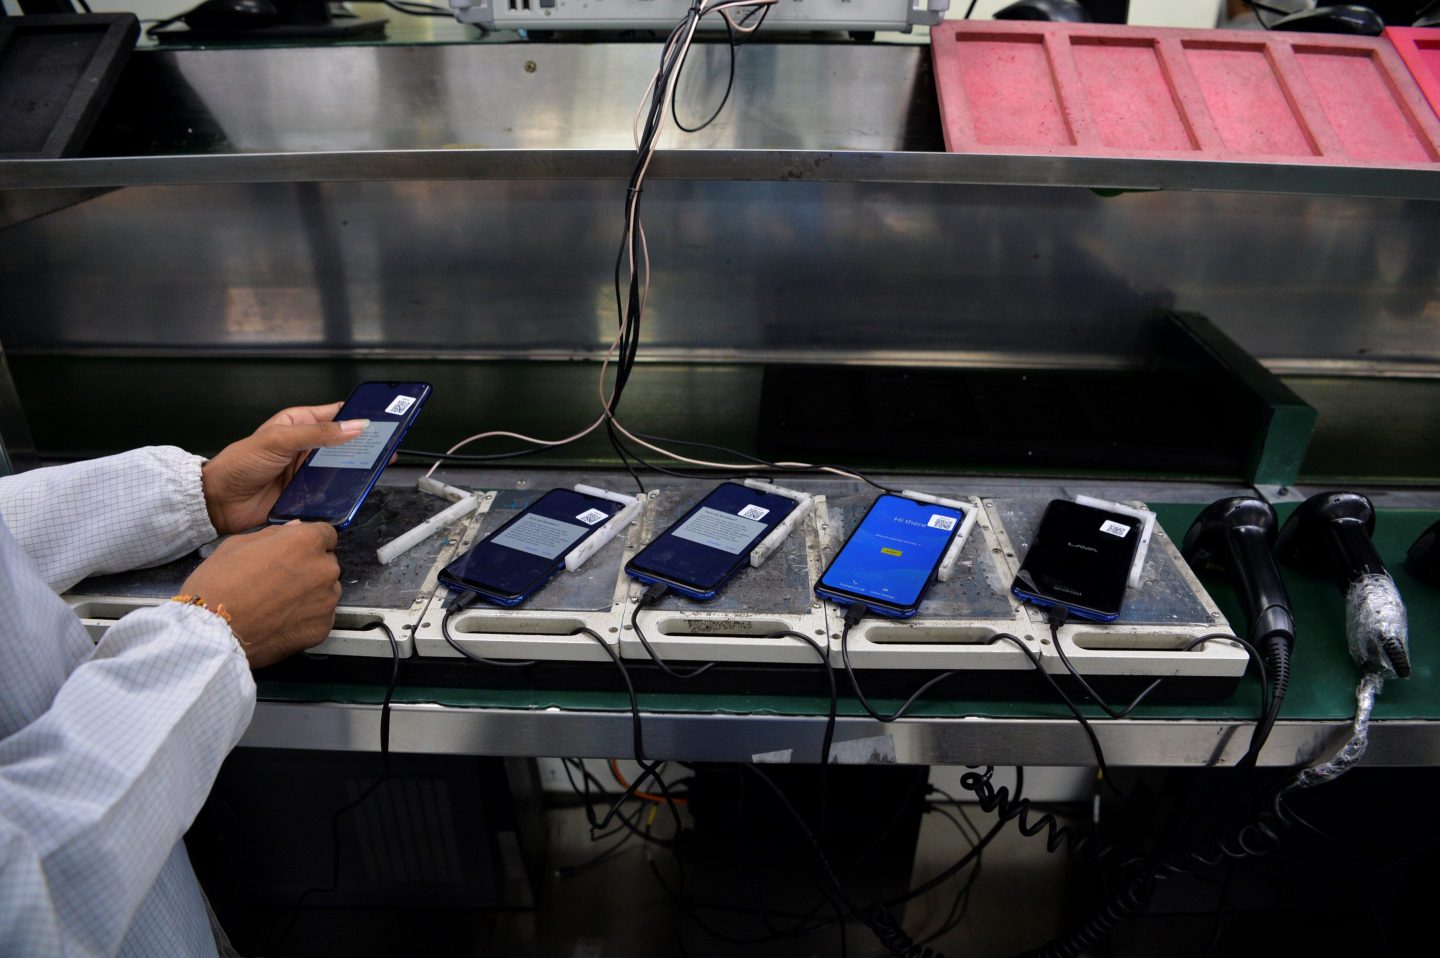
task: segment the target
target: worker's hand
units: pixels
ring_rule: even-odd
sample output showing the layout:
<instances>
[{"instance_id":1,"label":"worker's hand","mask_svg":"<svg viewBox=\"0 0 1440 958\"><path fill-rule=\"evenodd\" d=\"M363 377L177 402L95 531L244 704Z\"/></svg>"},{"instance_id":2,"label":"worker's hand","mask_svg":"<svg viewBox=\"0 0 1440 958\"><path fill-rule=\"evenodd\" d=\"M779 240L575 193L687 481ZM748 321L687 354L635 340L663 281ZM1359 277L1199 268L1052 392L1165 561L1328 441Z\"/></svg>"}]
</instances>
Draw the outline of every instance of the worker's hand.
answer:
<instances>
[{"instance_id":1,"label":"worker's hand","mask_svg":"<svg viewBox=\"0 0 1440 958\"><path fill-rule=\"evenodd\" d=\"M359 436L365 427L367 420L333 421L341 406L339 402L321 406L288 408L275 415L250 436L228 446L212 459L202 465L202 483L208 514L216 530L223 535L246 530L265 523L271 508L300 465L307 452L315 447L337 445Z\"/></svg>"},{"instance_id":2,"label":"worker's hand","mask_svg":"<svg viewBox=\"0 0 1440 958\"><path fill-rule=\"evenodd\" d=\"M231 627L243 647L252 669L276 663L323 640L333 625L335 609L340 597L339 566L333 552L337 533L329 524L294 522L227 539L184 582L182 593L200 598L211 610L222 604L232 616Z\"/></svg>"}]
</instances>

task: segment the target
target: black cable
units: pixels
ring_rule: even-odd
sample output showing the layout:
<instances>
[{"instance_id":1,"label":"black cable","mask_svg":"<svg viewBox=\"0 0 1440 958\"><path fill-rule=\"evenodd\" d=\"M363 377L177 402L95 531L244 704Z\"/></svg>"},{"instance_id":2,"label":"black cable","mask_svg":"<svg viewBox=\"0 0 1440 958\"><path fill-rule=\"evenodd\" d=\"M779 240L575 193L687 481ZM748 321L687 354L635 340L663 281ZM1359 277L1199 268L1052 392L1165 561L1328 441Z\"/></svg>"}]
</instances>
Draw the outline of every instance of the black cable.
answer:
<instances>
[{"instance_id":1,"label":"black cable","mask_svg":"<svg viewBox=\"0 0 1440 958\"><path fill-rule=\"evenodd\" d=\"M1045 832L1046 850L1054 854L1063 847L1066 853L1071 855L1083 853L1100 855L1093 834L1079 832L1068 825L1060 825L1052 813L1046 812L1032 824L1028 817L1034 807L1030 800L1012 795L1005 786L996 787L992 782L993 768L988 768L984 773L970 771L962 775L961 786L975 795L979 807L988 814L995 813L1001 823L1015 820L1019 831L1027 838Z\"/></svg>"},{"instance_id":2,"label":"black cable","mask_svg":"<svg viewBox=\"0 0 1440 958\"><path fill-rule=\"evenodd\" d=\"M1178 861L1158 856L1150 865L1076 930L1029 953L1042 958L1077 958L1105 940L1123 919L1144 907L1158 882L1187 874L1197 867L1214 867L1223 863L1268 855L1280 849L1285 832L1294 826L1283 804L1283 794L1277 790L1272 799L1271 808L1237 829L1228 837L1217 842L1214 850L1208 853L1189 848L1183 850Z\"/></svg>"},{"instance_id":3,"label":"black cable","mask_svg":"<svg viewBox=\"0 0 1440 958\"><path fill-rule=\"evenodd\" d=\"M834 890L839 905L866 925L885 949L899 958L944 958L939 953L927 947L917 945L910 939L884 906L878 904L863 910L859 909L844 889L813 833L780 787L755 766L747 764L742 767L766 784L799 827Z\"/></svg>"},{"instance_id":4,"label":"black cable","mask_svg":"<svg viewBox=\"0 0 1440 958\"><path fill-rule=\"evenodd\" d=\"M971 891L983 871L983 855L977 855L974 866L966 880L957 891L950 910L945 920L935 932L918 941L922 945L927 945L950 932L962 922L968 913L971 900ZM974 839L966 833L966 839L973 849L982 835L962 807L956 803L956 813L974 832Z\"/></svg>"},{"instance_id":5,"label":"black cable","mask_svg":"<svg viewBox=\"0 0 1440 958\"><path fill-rule=\"evenodd\" d=\"M694 127L686 127L678 116L677 97L672 95L670 102L672 118L677 127L684 132L693 134L702 131L714 122L723 110L732 92L735 76L736 46L736 32L727 18L724 22L728 37L727 42L729 53L729 69L726 87L719 103L708 119ZM680 77L683 73L685 63L688 59L689 49L687 49L679 64L676 74L676 92L678 93Z\"/></svg>"},{"instance_id":6,"label":"black cable","mask_svg":"<svg viewBox=\"0 0 1440 958\"><path fill-rule=\"evenodd\" d=\"M452 616L466 608L457 601L446 608L442 616L441 625L443 638L451 648L466 658L481 664L494 667L527 667L537 665L535 660L501 660L486 658L472 652L459 644L452 636L449 629L449 623Z\"/></svg>"},{"instance_id":7,"label":"black cable","mask_svg":"<svg viewBox=\"0 0 1440 958\"><path fill-rule=\"evenodd\" d=\"M377 626L384 631L390 644L392 657L392 671L382 700L379 733L382 764L381 774L353 800L339 809L332 815L330 826L332 841L332 873L328 887L313 887L305 890L294 905L291 918L271 949L277 953L298 922L305 902L312 894L333 892L338 888L341 851L339 824L341 816L359 806L383 783L389 779L389 754L391 703L398 678L400 655L398 642L392 629L382 619Z\"/></svg>"},{"instance_id":8,"label":"black cable","mask_svg":"<svg viewBox=\"0 0 1440 958\"><path fill-rule=\"evenodd\" d=\"M1116 710L1092 688L1068 657L1060 640L1059 630L1066 620L1066 616L1054 614L1060 611L1059 607L1053 607L1047 617L1053 645L1062 664L1090 699L1112 719L1122 719L1127 717L1165 680L1163 676L1154 680L1144 689L1123 709ZM1195 638L1179 648L1179 652L1187 652L1206 642L1218 640L1237 641L1248 650L1260 670L1262 690L1264 688L1266 671L1258 653L1247 643L1228 633L1214 633ZM1267 707L1262 695L1262 716Z\"/></svg>"},{"instance_id":9,"label":"black cable","mask_svg":"<svg viewBox=\"0 0 1440 958\"><path fill-rule=\"evenodd\" d=\"M608 825L602 825L589 794L592 783L598 793L604 794L604 787L588 770L580 759L562 758L562 765L572 789L582 798L588 823L591 829L592 840L603 840L623 830L630 832L648 843L663 847L670 847L673 842L651 836L647 830L641 830L625 815L618 816L619 825L607 831ZM584 788L576 785L571 770L571 762L582 777ZM622 794L622 802L635 797L633 793L636 789L633 785ZM643 802L636 811L642 813L651 806Z\"/></svg>"},{"instance_id":10,"label":"black cable","mask_svg":"<svg viewBox=\"0 0 1440 958\"><path fill-rule=\"evenodd\" d=\"M640 767L642 772L611 808L601 826L607 826L610 818L615 814L621 803L639 789L646 780L652 778L660 788L673 819L677 838L684 829L677 808L670 793L668 785L658 773L659 763L650 763L646 761L643 743L643 732L637 696L627 668L621 658L597 632L584 626L573 631L570 635L585 634L592 638L618 668L627 691L632 718L632 743L635 760Z\"/></svg>"},{"instance_id":11,"label":"black cable","mask_svg":"<svg viewBox=\"0 0 1440 958\"><path fill-rule=\"evenodd\" d=\"M820 661L820 667L827 677L829 690L829 706L827 714L827 720L820 753L820 765L828 764L833 742L838 712L838 693L834 670L830 665L827 651L814 638L794 630L785 630L767 634L764 638L770 639L792 637L807 643L816 653Z\"/></svg>"},{"instance_id":12,"label":"black cable","mask_svg":"<svg viewBox=\"0 0 1440 958\"><path fill-rule=\"evenodd\" d=\"M1298 11L1291 11L1283 10L1255 0L1246 0L1246 4L1251 8L1256 20L1264 30L1269 31L1272 25L1261 16L1261 10L1281 18L1287 17Z\"/></svg>"},{"instance_id":13,"label":"black cable","mask_svg":"<svg viewBox=\"0 0 1440 958\"><path fill-rule=\"evenodd\" d=\"M93 14L93 11L88 2L88 0L74 0L85 14Z\"/></svg>"},{"instance_id":14,"label":"black cable","mask_svg":"<svg viewBox=\"0 0 1440 958\"><path fill-rule=\"evenodd\" d=\"M652 662L670 677L679 680L687 680L700 676L718 664L710 661L688 672L677 671L667 664L655 651L648 641L638 622L638 615L645 606L655 603L669 591L667 586L660 584L652 584L646 586L633 608L630 626Z\"/></svg>"}]
</instances>

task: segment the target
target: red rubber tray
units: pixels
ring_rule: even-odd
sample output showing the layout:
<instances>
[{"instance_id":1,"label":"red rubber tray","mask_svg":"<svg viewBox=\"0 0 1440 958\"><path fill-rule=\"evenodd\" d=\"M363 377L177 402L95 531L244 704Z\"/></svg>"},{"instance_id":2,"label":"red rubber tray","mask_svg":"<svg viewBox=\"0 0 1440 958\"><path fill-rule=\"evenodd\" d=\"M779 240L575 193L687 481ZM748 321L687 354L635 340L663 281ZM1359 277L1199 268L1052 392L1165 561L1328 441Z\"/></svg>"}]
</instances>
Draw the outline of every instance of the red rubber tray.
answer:
<instances>
[{"instance_id":1,"label":"red rubber tray","mask_svg":"<svg viewBox=\"0 0 1440 958\"><path fill-rule=\"evenodd\" d=\"M1413 78L1436 115L1440 117L1440 28L1387 28L1384 35L1392 44L1409 69Z\"/></svg>"},{"instance_id":2,"label":"red rubber tray","mask_svg":"<svg viewBox=\"0 0 1440 958\"><path fill-rule=\"evenodd\" d=\"M1169 158L1425 168L1440 166L1440 123L1392 45L1383 39L1272 32L1170 29L1088 24L959 21L932 27L931 41L946 144L950 152L1008 152L1078 156Z\"/></svg>"}]
</instances>

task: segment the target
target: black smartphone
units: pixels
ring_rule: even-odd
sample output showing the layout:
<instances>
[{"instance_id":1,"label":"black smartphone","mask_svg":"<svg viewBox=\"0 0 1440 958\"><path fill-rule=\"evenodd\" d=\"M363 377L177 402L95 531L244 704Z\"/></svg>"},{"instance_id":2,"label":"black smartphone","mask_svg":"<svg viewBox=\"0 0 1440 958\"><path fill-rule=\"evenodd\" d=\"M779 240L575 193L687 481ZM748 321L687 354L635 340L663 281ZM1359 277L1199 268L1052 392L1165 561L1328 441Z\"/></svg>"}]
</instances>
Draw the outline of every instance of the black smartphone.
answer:
<instances>
[{"instance_id":1,"label":"black smartphone","mask_svg":"<svg viewBox=\"0 0 1440 958\"><path fill-rule=\"evenodd\" d=\"M439 581L453 588L468 590L493 603L505 606L516 606L539 589L564 566L565 556L585 539L599 531L612 516L624 507L619 502L566 489L552 489L448 565L439 575Z\"/></svg>"},{"instance_id":2,"label":"black smartphone","mask_svg":"<svg viewBox=\"0 0 1440 958\"><path fill-rule=\"evenodd\" d=\"M311 452L280 496L269 514L270 523L284 523L295 519L327 522L341 529L348 527L432 392L430 384L422 382L365 382L356 386L336 416L337 421L368 419L370 423L356 438L336 446L319 448Z\"/></svg>"},{"instance_id":3,"label":"black smartphone","mask_svg":"<svg viewBox=\"0 0 1440 958\"><path fill-rule=\"evenodd\" d=\"M1077 616L1100 621L1112 621L1118 617L1143 526L1141 519L1065 500L1053 500L1048 506L1012 585L1013 594L1041 606L1062 606Z\"/></svg>"},{"instance_id":4,"label":"black smartphone","mask_svg":"<svg viewBox=\"0 0 1440 958\"><path fill-rule=\"evenodd\" d=\"M822 575L814 590L818 596L842 604L862 604L879 614L899 618L913 617L925 592L934 581L941 561L966 517L962 510L884 493L878 497Z\"/></svg>"},{"instance_id":5,"label":"black smartphone","mask_svg":"<svg viewBox=\"0 0 1440 958\"><path fill-rule=\"evenodd\" d=\"M797 500L733 483L725 483L717 487L627 563L625 573L643 582L664 584L676 592L698 600L710 599L745 565L752 550L798 506Z\"/></svg>"}]
</instances>

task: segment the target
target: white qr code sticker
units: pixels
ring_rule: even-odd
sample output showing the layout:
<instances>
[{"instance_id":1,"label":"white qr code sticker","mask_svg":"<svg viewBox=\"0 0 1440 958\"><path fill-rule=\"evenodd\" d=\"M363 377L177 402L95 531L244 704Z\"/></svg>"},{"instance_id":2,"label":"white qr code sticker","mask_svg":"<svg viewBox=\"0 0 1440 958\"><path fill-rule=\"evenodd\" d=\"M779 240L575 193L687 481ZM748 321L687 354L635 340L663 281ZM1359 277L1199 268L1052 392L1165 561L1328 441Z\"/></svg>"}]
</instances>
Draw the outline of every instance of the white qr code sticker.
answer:
<instances>
[{"instance_id":1,"label":"white qr code sticker","mask_svg":"<svg viewBox=\"0 0 1440 958\"><path fill-rule=\"evenodd\" d=\"M738 515L744 518L752 520L760 520L767 515L770 510L752 504L746 506L739 511Z\"/></svg>"},{"instance_id":2,"label":"white qr code sticker","mask_svg":"<svg viewBox=\"0 0 1440 958\"><path fill-rule=\"evenodd\" d=\"M414 397L397 396L385 409L386 414L401 415L405 414L408 410L416 401Z\"/></svg>"},{"instance_id":3,"label":"white qr code sticker","mask_svg":"<svg viewBox=\"0 0 1440 958\"><path fill-rule=\"evenodd\" d=\"M949 531L953 529L957 521L952 517L937 514L933 514L929 519L927 526L945 531Z\"/></svg>"},{"instance_id":4,"label":"white qr code sticker","mask_svg":"<svg viewBox=\"0 0 1440 958\"><path fill-rule=\"evenodd\" d=\"M593 525L608 518L606 513L597 509L590 509L583 513L579 514L576 518L580 521L588 525Z\"/></svg>"},{"instance_id":5,"label":"white qr code sticker","mask_svg":"<svg viewBox=\"0 0 1440 958\"><path fill-rule=\"evenodd\" d=\"M1123 538L1127 535L1130 530L1129 526L1109 520L1105 520L1102 524L1100 528L1102 532L1118 537Z\"/></svg>"}]
</instances>

